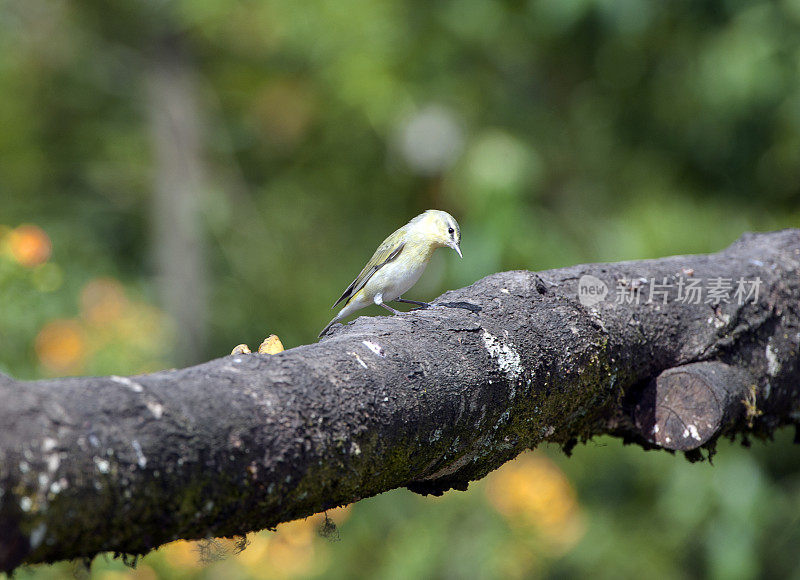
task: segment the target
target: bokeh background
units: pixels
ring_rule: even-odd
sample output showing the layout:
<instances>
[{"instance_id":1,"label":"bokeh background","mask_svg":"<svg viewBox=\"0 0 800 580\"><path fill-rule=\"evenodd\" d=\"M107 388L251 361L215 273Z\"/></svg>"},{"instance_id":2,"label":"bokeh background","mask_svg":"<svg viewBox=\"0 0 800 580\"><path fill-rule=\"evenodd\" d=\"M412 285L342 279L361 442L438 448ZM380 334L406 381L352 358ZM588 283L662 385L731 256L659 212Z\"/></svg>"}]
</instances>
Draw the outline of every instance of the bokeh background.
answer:
<instances>
[{"instance_id":1,"label":"bokeh background","mask_svg":"<svg viewBox=\"0 0 800 580\"><path fill-rule=\"evenodd\" d=\"M0 0L0 371L23 379L80 374L144 372L206 360L275 332L288 347L311 342L332 314L328 308L386 234L426 208L446 209L462 223L464 260L442 250L409 297L427 300L493 272L721 250L745 231L800 227L800 0L748 1L664 0L171 0ZM277 532L251 535L244 552L234 542L178 543L160 549L129 570L121 561L99 557L88 572L93 578L567 578L800 578L800 453L785 431L775 441L747 448L723 442L712 467L598 438L566 458L556 448L530 452L474 485L436 500L398 490L328 514L337 529L320 535L320 517L282 525ZM88 570L66 564L25 569L19 578L85 577Z\"/></svg>"}]
</instances>

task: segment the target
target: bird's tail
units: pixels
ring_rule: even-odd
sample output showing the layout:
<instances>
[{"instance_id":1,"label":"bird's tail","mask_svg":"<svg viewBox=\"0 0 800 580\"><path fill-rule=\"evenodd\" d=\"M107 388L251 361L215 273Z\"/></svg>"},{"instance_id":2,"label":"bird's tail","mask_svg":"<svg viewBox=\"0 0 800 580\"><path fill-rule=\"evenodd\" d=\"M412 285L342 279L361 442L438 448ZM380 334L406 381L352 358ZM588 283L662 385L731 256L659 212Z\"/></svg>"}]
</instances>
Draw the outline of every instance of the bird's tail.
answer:
<instances>
[{"instance_id":1,"label":"bird's tail","mask_svg":"<svg viewBox=\"0 0 800 580\"><path fill-rule=\"evenodd\" d=\"M325 335L330 328L342 317L341 312L335 316L325 327L320 333L319 332L318 338L320 338Z\"/></svg>"}]
</instances>

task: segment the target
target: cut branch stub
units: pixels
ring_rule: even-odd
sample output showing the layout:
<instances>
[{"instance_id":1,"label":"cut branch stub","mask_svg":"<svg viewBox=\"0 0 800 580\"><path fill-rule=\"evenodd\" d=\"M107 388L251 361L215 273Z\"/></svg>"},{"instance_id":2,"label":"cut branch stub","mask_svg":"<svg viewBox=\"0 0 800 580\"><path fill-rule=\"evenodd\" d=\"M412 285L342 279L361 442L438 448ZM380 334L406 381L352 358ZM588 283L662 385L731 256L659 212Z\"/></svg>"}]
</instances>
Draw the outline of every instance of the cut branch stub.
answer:
<instances>
[{"instance_id":1,"label":"cut branch stub","mask_svg":"<svg viewBox=\"0 0 800 580\"><path fill-rule=\"evenodd\" d=\"M754 382L747 372L720 362L698 362L668 369L648 384L635 408L635 422L640 433L650 442L667 449L685 451L696 449L709 441L726 426L740 417L745 410L744 402Z\"/></svg>"}]
</instances>

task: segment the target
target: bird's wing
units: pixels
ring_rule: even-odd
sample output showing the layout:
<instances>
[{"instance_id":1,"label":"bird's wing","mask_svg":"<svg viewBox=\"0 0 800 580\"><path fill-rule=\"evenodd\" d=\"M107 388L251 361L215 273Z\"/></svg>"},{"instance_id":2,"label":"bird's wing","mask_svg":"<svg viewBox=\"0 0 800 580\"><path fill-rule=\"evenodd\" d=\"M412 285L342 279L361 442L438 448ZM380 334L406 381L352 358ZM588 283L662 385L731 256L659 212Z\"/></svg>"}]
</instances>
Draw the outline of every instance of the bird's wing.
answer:
<instances>
[{"instance_id":1,"label":"bird's wing","mask_svg":"<svg viewBox=\"0 0 800 580\"><path fill-rule=\"evenodd\" d=\"M403 250L405 244L401 236L395 235L400 232L396 232L380 245L372 257L356 278L344 292L332 307L333 308L343 301L347 304L352 297L362 289L373 275L381 268L398 257Z\"/></svg>"}]
</instances>

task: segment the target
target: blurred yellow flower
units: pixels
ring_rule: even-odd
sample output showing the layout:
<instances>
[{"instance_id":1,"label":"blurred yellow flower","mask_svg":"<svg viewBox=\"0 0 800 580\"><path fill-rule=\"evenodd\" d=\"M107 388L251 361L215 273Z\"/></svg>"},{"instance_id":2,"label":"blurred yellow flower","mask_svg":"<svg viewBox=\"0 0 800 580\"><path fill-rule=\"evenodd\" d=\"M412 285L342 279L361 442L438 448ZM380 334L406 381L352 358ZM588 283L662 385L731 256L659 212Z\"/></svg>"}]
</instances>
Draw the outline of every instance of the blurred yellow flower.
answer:
<instances>
[{"instance_id":1,"label":"blurred yellow flower","mask_svg":"<svg viewBox=\"0 0 800 580\"><path fill-rule=\"evenodd\" d=\"M318 522L320 524L325 521L325 516L332 521L337 526L342 524L351 516L351 504L328 510L324 513L313 516Z\"/></svg>"},{"instance_id":2,"label":"blurred yellow flower","mask_svg":"<svg viewBox=\"0 0 800 580\"><path fill-rule=\"evenodd\" d=\"M269 561L269 551L271 539L275 532L261 532L251 536L249 545L236 558L245 568L254 570L265 567L265 563Z\"/></svg>"},{"instance_id":3,"label":"blurred yellow flower","mask_svg":"<svg viewBox=\"0 0 800 580\"><path fill-rule=\"evenodd\" d=\"M197 543L184 540L179 540L166 545L159 550L173 568L186 569L194 569L201 568L205 565L201 561L199 552L197 547Z\"/></svg>"},{"instance_id":4,"label":"blurred yellow flower","mask_svg":"<svg viewBox=\"0 0 800 580\"><path fill-rule=\"evenodd\" d=\"M98 575L99 580L157 580L158 576L154 569L147 565L140 562L135 568L129 570L123 571L110 570L104 571Z\"/></svg>"},{"instance_id":5,"label":"blurred yellow flower","mask_svg":"<svg viewBox=\"0 0 800 580\"><path fill-rule=\"evenodd\" d=\"M74 320L56 320L49 323L40 331L35 340L35 350L42 365L52 374L73 374L81 371L87 352L87 343L84 331L80 324Z\"/></svg>"},{"instance_id":6,"label":"blurred yellow flower","mask_svg":"<svg viewBox=\"0 0 800 580\"><path fill-rule=\"evenodd\" d=\"M171 568L184 571L206 569L211 565L215 571L208 571L209 577L230 577L234 570L238 571L237 577L265 580L290 579L322 573L330 563L330 536L323 537L322 532L326 518L325 513L281 524L273 531L264 531L249 535L246 548L238 554L238 541L222 538L197 542L177 541L157 550ZM327 520L338 526L349 517L350 507L346 506L328 511ZM211 543L211 559L203 555L210 552L207 543Z\"/></svg>"},{"instance_id":7,"label":"blurred yellow flower","mask_svg":"<svg viewBox=\"0 0 800 580\"><path fill-rule=\"evenodd\" d=\"M551 550L561 553L566 552L579 541L585 531L584 521L572 486L561 470L545 455L537 453L526 453L506 465L489 477L485 490L489 502L512 525L532 526L536 528L541 538L547 541Z\"/></svg>"},{"instance_id":8,"label":"blurred yellow flower","mask_svg":"<svg viewBox=\"0 0 800 580\"><path fill-rule=\"evenodd\" d=\"M21 225L10 232L6 241L8 249L15 260L23 266L31 268L43 263L49 259L52 249L52 245L49 237L42 229L34 225Z\"/></svg>"}]
</instances>

